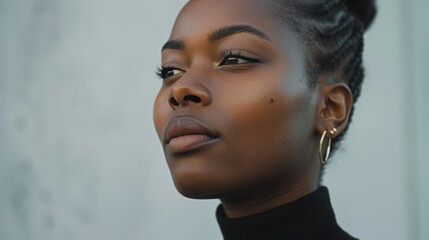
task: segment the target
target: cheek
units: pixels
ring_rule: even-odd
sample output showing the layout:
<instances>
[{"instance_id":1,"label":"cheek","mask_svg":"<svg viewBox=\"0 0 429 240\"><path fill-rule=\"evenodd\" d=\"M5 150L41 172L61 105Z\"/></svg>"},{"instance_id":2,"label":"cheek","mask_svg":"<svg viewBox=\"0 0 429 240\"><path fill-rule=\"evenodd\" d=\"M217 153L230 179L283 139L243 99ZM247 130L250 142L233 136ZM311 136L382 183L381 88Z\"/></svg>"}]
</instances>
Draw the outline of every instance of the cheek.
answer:
<instances>
[{"instance_id":1,"label":"cheek","mask_svg":"<svg viewBox=\"0 0 429 240\"><path fill-rule=\"evenodd\" d=\"M224 119L231 124L236 124L235 128L239 129L245 128L248 133L256 132L269 132L276 131L279 126L287 129L294 127L290 124L297 123L308 123L308 116L312 115L311 109L312 95L306 84L299 81L295 81L279 78L277 74L269 75L261 74L242 80L230 81L222 86L222 89L217 89L217 91L223 93L218 97L219 101L219 105L225 113Z\"/></svg>"},{"instance_id":2,"label":"cheek","mask_svg":"<svg viewBox=\"0 0 429 240\"><path fill-rule=\"evenodd\" d=\"M230 90L224 90L222 105L225 111L225 123L228 127L228 132L225 138L229 146L233 146L230 150L235 163L240 165L240 169L247 169L242 172L257 176L255 172L261 176L272 173L272 171L287 168L306 157L304 149L311 135L313 125L311 119L313 115L311 104L311 94L305 84L293 84L285 80L265 75L254 80L250 79L239 87L240 93L234 93ZM238 89L231 85L229 89Z\"/></svg>"},{"instance_id":3,"label":"cheek","mask_svg":"<svg viewBox=\"0 0 429 240\"><path fill-rule=\"evenodd\" d=\"M158 94L155 100L153 107L153 119L155 127L157 133L159 138L161 139L162 137L163 126L165 126L167 119L168 115L171 111L171 109L166 99L167 99L167 91L163 89L161 89Z\"/></svg>"}]
</instances>

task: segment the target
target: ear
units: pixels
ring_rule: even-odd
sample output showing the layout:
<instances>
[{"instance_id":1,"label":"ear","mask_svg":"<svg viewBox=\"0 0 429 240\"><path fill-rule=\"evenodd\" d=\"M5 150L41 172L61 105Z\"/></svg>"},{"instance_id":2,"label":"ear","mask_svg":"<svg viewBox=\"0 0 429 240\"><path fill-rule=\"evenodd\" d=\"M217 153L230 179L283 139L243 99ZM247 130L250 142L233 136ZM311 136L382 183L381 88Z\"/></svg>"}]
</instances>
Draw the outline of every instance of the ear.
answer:
<instances>
[{"instance_id":1,"label":"ear","mask_svg":"<svg viewBox=\"0 0 429 240\"><path fill-rule=\"evenodd\" d=\"M335 127L337 129L336 136L343 132L347 126L352 105L353 101L353 97L351 92L349 88L346 84L342 83L337 83L333 84L323 84L319 85L319 97L316 112L316 128L320 136L326 130L331 130Z\"/></svg>"}]
</instances>

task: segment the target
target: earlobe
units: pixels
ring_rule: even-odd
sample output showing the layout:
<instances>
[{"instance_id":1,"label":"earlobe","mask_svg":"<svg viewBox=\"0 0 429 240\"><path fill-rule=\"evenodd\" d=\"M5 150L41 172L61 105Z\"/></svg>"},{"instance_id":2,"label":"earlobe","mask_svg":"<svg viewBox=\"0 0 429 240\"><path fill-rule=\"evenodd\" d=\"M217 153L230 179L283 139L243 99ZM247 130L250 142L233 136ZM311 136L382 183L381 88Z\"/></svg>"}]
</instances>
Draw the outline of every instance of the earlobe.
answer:
<instances>
[{"instance_id":1,"label":"earlobe","mask_svg":"<svg viewBox=\"0 0 429 240\"><path fill-rule=\"evenodd\" d=\"M353 100L351 91L347 85L343 83L337 83L333 84L324 84L319 86L319 101L316 114L317 124L316 128L320 136L326 130L330 130L335 128L337 131L335 135L339 135L347 126Z\"/></svg>"}]
</instances>

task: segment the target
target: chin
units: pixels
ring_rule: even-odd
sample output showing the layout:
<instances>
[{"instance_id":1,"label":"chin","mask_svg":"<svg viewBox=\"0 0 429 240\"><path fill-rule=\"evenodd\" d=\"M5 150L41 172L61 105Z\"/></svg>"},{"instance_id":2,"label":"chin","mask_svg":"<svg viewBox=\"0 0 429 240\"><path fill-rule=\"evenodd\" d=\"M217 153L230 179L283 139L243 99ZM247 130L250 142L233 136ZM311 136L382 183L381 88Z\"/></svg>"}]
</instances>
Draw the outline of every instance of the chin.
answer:
<instances>
[{"instance_id":1,"label":"chin","mask_svg":"<svg viewBox=\"0 0 429 240\"><path fill-rule=\"evenodd\" d=\"M194 199L206 200L207 199L218 199L220 198L218 193L213 193L205 191L196 191L190 190L189 192L187 188L184 192L183 189L178 189L179 193L183 196L187 198Z\"/></svg>"},{"instance_id":2,"label":"chin","mask_svg":"<svg viewBox=\"0 0 429 240\"><path fill-rule=\"evenodd\" d=\"M195 199L215 199L220 197L225 190L225 187L220 185L222 184L214 178L210 177L206 174L202 174L201 172L185 172L187 173L173 174L173 178L174 184L178 192L182 195L188 198Z\"/></svg>"},{"instance_id":3,"label":"chin","mask_svg":"<svg viewBox=\"0 0 429 240\"><path fill-rule=\"evenodd\" d=\"M205 186L195 186L198 184L192 184L191 186L187 185L186 186L178 184L175 184L176 188L179 193L185 197L193 199L216 199L220 197L220 192L213 189L209 189L204 187Z\"/></svg>"}]
</instances>

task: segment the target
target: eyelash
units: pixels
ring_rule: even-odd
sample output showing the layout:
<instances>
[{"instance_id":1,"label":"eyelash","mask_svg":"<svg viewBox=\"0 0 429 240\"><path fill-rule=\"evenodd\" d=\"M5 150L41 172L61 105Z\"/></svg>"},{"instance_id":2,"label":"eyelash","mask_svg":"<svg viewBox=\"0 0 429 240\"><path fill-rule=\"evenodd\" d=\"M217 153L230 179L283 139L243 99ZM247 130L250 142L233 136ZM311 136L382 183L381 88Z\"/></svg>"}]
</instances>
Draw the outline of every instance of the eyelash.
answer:
<instances>
[{"instance_id":1,"label":"eyelash","mask_svg":"<svg viewBox=\"0 0 429 240\"><path fill-rule=\"evenodd\" d=\"M244 51L238 50L229 50L227 51L221 55L221 61L218 65L218 67L220 67L226 65L237 65L251 63L260 63L263 61L262 60L258 58L253 56L248 56L250 55L242 52ZM156 74L159 78L164 79L168 78L177 74L175 74L168 76L169 71L176 71L174 70L183 71L181 69L173 67L161 66L156 70ZM240 59L246 61L246 63L244 63L226 64L229 59L233 58Z\"/></svg>"},{"instance_id":2,"label":"eyelash","mask_svg":"<svg viewBox=\"0 0 429 240\"><path fill-rule=\"evenodd\" d=\"M167 76L170 71L172 71L176 70L183 71L179 69L174 67L170 67L160 66L162 67L158 67L156 71L156 75L160 78L162 79L166 79L167 78L171 76ZM174 76L173 74L172 76Z\"/></svg>"},{"instance_id":3,"label":"eyelash","mask_svg":"<svg viewBox=\"0 0 429 240\"><path fill-rule=\"evenodd\" d=\"M222 54L221 59L222 59L218 66L222 66L225 65L225 64L228 59L233 58L241 59L247 61L247 63L259 63L263 62L258 58L254 56L249 56L249 54L242 52L244 51L238 50L229 50ZM245 63L239 63L235 64L226 64L227 65L234 65L247 64Z\"/></svg>"}]
</instances>

